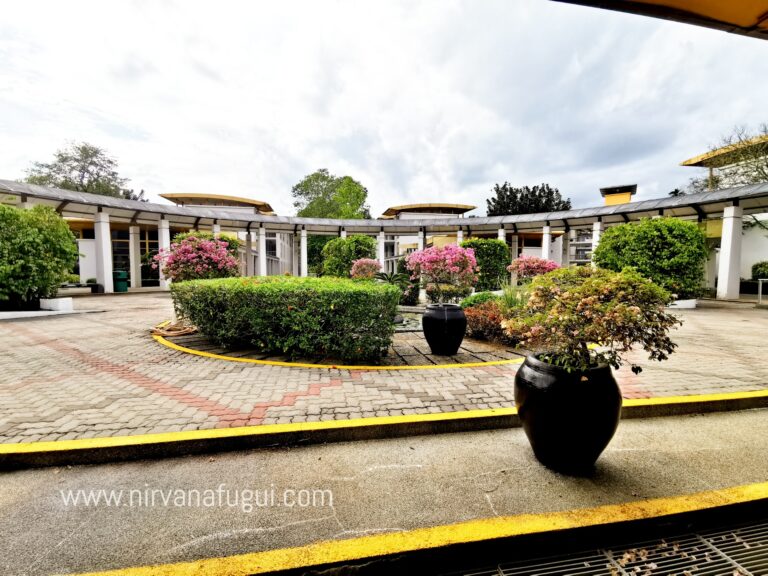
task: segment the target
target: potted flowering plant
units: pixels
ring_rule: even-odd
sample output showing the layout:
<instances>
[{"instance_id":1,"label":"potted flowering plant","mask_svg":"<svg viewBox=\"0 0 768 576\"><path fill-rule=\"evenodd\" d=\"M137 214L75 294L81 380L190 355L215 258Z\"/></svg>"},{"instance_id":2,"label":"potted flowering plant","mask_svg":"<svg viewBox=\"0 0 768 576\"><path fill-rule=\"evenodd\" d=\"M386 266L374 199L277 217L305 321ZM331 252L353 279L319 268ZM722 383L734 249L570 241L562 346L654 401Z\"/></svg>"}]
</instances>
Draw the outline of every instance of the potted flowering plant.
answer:
<instances>
[{"instance_id":1,"label":"potted flowering plant","mask_svg":"<svg viewBox=\"0 0 768 576\"><path fill-rule=\"evenodd\" d=\"M537 458L545 465L560 471L584 471L591 467L613 437L619 421L622 399L611 369L621 367L625 355L637 345L649 353L650 360L665 360L675 347L667 332L681 322L664 308L671 298L670 293L630 268L615 272L585 266L557 270L533 280L528 302L522 313L501 323L508 334L520 336L525 347L534 351L524 362L515 377L515 401L520 419ZM638 374L642 368L632 363L632 371Z\"/></svg>"},{"instance_id":2,"label":"potted flowering plant","mask_svg":"<svg viewBox=\"0 0 768 576\"><path fill-rule=\"evenodd\" d=\"M232 253L227 241L216 239L208 239L190 235L177 242L173 242L169 250L160 252L153 257L152 268L162 267L162 271L165 277L175 282L197 279L208 279L230 277L239 275L239 262Z\"/></svg>"},{"instance_id":3,"label":"potted flowering plant","mask_svg":"<svg viewBox=\"0 0 768 576\"><path fill-rule=\"evenodd\" d=\"M434 247L414 252L408 256L406 264L412 279L420 277L426 282L426 291L431 302L427 307L422 319L422 325L425 337L433 355L456 355L465 335L467 323L465 315L461 307L453 302L467 296L477 281L477 264L473 249L450 245L442 247Z\"/></svg>"}]
</instances>

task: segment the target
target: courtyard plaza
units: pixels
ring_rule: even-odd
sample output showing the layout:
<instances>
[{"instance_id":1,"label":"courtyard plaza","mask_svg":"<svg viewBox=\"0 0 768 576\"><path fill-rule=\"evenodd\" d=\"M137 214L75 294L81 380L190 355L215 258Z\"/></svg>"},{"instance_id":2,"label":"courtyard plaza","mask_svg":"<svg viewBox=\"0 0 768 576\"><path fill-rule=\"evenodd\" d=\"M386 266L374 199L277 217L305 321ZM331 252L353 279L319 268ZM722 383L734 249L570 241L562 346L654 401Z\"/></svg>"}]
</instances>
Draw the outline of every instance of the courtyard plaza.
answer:
<instances>
[{"instance_id":1,"label":"courtyard plaza","mask_svg":"<svg viewBox=\"0 0 768 576\"><path fill-rule=\"evenodd\" d=\"M430 367L402 370L380 370L350 367L299 367L234 361L197 355L161 344L150 335L151 328L173 317L172 301L166 292L75 297L76 310L97 312L0 322L0 343L4 352L0 380L0 443L26 443L278 424L288 424L510 408L514 405L513 380L519 363L513 351L506 351L508 363L471 364L463 367ZM767 388L768 364L765 360L765 335L768 328L768 311L746 304L702 301L696 310L678 310L684 324L672 334L679 347L666 363L649 362L639 353L633 357L645 370L637 376L626 367L615 373L625 399L659 398L759 391ZM402 336L414 345L409 354L419 354L418 332ZM484 343L467 343L465 347L483 349ZM429 357L422 354L420 362L429 363Z\"/></svg>"}]
</instances>

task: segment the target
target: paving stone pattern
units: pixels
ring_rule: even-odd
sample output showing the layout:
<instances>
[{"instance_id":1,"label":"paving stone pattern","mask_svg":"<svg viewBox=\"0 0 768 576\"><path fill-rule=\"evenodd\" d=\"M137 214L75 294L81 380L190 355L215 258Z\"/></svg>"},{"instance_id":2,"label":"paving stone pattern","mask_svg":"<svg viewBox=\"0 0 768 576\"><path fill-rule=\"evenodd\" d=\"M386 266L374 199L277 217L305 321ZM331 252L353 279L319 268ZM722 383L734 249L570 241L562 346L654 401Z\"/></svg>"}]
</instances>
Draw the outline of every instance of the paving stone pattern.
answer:
<instances>
[{"instance_id":1,"label":"paving stone pattern","mask_svg":"<svg viewBox=\"0 0 768 576\"><path fill-rule=\"evenodd\" d=\"M186 354L157 344L149 335L149 328L172 315L170 297L162 292L76 298L77 309L102 309L106 312L0 322L0 443L60 440L253 425L446 412L513 406L514 365L398 371L377 371L279 367L216 360ZM674 335L680 350L665 364L644 362L645 371L637 377L624 368L616 374L626 398L755 390L765 388L768 381L765 340L768 329L768 311L750 308L681 310L686 325Z\"/></svg>"}]
</instances>

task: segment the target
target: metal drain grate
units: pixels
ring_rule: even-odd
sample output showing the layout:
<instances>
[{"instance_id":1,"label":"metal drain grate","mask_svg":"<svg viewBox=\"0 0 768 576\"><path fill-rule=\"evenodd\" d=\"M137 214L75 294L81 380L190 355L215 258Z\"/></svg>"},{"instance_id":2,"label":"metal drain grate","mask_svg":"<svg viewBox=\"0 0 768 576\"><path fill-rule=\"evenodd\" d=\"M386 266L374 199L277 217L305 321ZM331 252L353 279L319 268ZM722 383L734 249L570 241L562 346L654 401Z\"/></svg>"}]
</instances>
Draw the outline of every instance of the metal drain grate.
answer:
<instances>
[{"instance_id":1,"label":"metal drain grate","mask_svg":"<svg viewBox=\"0 0 768 576\"><path fill-rule=\"evenodd\" d=\"M495 567L477 571L462 571L461 576L768 576L768 521L725 529L711 530L637 543L631 545L574 554L501 564Z\"/></svg>"}]
</instances>

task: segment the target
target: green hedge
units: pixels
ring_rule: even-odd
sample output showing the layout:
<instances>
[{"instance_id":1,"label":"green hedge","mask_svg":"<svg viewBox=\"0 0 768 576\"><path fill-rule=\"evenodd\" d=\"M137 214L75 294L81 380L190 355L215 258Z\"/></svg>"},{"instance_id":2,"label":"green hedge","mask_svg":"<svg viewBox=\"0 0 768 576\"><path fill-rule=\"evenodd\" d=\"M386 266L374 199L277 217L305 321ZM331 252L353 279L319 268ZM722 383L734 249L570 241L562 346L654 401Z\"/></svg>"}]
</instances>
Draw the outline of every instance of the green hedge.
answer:
<instances>
[{"instance_id":1,"label":"green hedge","mask_svg":"<svg viewBox=\"0 0 768 576\"><path fill-rule=\"evenodd\" d=\"M360 235L352 235L345 238L335 238L323 246L322 251L323 260L322 269L323 275L334 276L345 278L349 278L353 262L361 258L376 259L376 240L370 236Z\"/></svg>"},{"instance_id":2,"label":"green hedge","mask_svg":"<svg viewBox=\"0 0 768 576\"><path fill-rule=\"evenodd\" d=\"M502 298L492 292L487 291L485 292L478 292L462 300L460 304L463 309L474 307L489 301L498 301Z\"/></svg>"},{"instance_id":3,"label":"green hedge","mask_svg":"<svg viewBox=\"0 0 768 576\"><path fill-rule=\"evenodd\" d=\"M497 239L484 239L478 238L466 240L460 244L464 248L470 248L474 250L475 256L479 269L479 277L475 289L478 291L499 290L504 280L508 278L509 274L506 269L511 263L509 248L504 241Z\"/></svg>"},{"instance_id":4,"label":"green hedge","mask_svg":"<svg viewBox=\"0 0 768 576\"><path fill-rule=\"evenodd\" d=\"M708 255L705 235L695 223L672 218L642 219L639 223L631 223L612 226L606 229L601 236L599 244L593 255L594 261L599 267L618 272L627 267L633 267L639 272L681 299L696 297L702 292L704 277L704 265Z\"/></svg>"},{"instance_id":5,"label":"green hedge","mask_svg":"<svg viewBox=\"0 0 768 576\"><path fill-rule=\"evenodd\" d=\"M274 354L282 354L292 357L328 358L348 361L379 359L390 344L394 333L394 319L401 292L396 286L369 281L356 281L334 278L305 278L272 276L191 281L171 284L171 290L177 314L191 321L211 342L228 348L243 346Z\"/></svg>"},{"instance_id":6,"label":"green hedge","mask_svg":"<svg viewBox=\"0 0 768 576\"><path fill-rule=\"evenodd\" d=\"M763 261L753 264L751 269L752 275L752 280L756 280L764 278L768 278L768 261Z\"/></svg>"}]
</instances>

